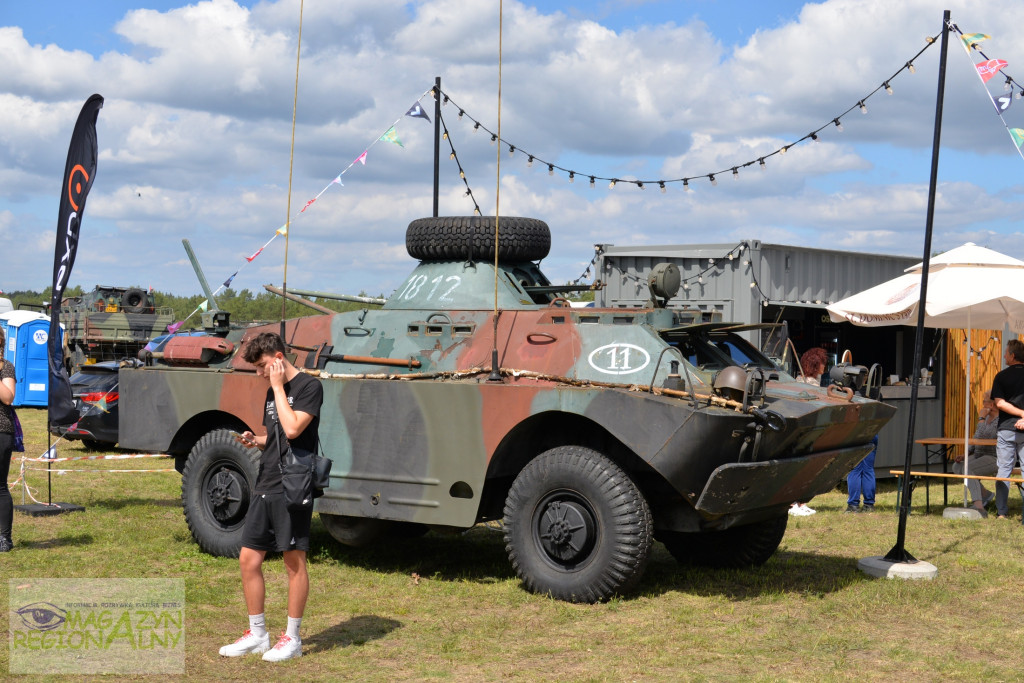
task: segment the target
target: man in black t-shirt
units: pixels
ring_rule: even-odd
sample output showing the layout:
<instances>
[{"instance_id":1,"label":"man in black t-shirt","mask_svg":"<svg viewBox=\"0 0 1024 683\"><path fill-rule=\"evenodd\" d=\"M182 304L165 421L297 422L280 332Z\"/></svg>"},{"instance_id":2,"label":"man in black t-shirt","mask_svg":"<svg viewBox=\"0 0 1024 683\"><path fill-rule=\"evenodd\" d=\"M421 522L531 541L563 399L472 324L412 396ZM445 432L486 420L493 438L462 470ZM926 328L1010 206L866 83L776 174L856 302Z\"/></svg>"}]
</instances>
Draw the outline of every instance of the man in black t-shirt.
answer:
<instances>
[{"instance_id":1,"label":"man in black t-shirt","mask_svg":"<svg viewBox=\"0 0 1024 683\"><path fill-rule=\"evenodd\" d=\"M248 430L238 437L243 445L262 449L259 472L244 527L242 545L239 558L245 599L249 617L249 628L237 641L220 649L221 656L236 657L251 653L262 653L265 661L279 661L301 656L300 626L309 589L309 580L306 566L312 511L289 512L284 499L280 463L285 438L293 449L315 451L318 443L319 414L323 399L323 389L318 379L300 372L285 358L285 346L280 336L273 333L261 333L251 339L243 350L243 358L255 366L259 375L269 379L270 385L266 395L263 423L267 436L257 436ZM289 581L288 600L288 628L271 649L264 614L265 590L262 563L268 550L283 552Z\"/></svg>"},{"instance_id":2,"label":"man in black t-shirt","mask_svg":"<svg viewBox=\"0 0 1024 683\"><path fill-rule=\"evenodd\" d=\"M1010 477L1013 469L1019 460L1024 465L1024 342L1013 338L1007 343L1004 359L1008 366L995 375L991 392L991 397L999 411L996 449L997 477ZM1008 503L1009 485L1004 481L997 481L995 485L998 517L1005 519L1008 513Z\"/></svg>"}]
</instances>

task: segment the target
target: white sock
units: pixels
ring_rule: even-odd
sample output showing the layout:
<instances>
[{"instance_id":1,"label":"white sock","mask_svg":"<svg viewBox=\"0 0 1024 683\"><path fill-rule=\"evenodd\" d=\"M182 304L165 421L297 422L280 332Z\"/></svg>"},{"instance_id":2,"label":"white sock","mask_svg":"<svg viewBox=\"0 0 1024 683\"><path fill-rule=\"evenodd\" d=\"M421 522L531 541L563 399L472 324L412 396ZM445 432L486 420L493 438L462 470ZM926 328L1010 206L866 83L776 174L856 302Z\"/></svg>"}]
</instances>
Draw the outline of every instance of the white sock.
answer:
<instances>
[{"instance_id":1,"label":"white sock","mask_svg":"<svg viewBox=\"0 0 1024 683\"><path fill-rule=\"evenodd\" d=\"M249 627L252 634L258 637L264 637L267 633L265 622L265 614L262 613L257 615L249 615Z\"/></svg>"},{"instance_id":2,"label":"white sock","mask_svg":"<svg viewBox=\"0 0 1024 683\"><path fill-rule=\"evenodd\" d=\"M302 618L296 618L288 617L288 623L286 631L286 635L296 640L300 640L299 632Z\"/></svg>"}]
</instances>

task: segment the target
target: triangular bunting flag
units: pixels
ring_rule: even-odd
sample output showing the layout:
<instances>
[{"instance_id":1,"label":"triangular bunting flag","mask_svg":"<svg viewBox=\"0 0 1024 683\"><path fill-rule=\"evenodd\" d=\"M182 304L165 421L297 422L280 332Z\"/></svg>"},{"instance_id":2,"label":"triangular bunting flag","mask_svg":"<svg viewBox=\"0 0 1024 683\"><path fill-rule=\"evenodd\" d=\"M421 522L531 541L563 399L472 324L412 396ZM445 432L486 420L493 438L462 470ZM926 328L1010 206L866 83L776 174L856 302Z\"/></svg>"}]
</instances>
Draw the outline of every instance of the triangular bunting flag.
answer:
<instances>
[{"instance_id":1,"label":"triangular bunting flag","mask_svg":"<svg viewBox=\"0 0 1024 683\"><path fill-rule=\"evenodd\" d=\"M304 212L311 205L316 201L316 196L308 201L300 211L300 213Z\"/></svg>"},{"instance_id":2,"label":"triangular bunting flag","mask_svg":"<svg viewBox=\"0 0 1024 683\"><path fill-rule=\"evenodd\" d=\"M985 62L980 63L976 65L977 71L985 84L1002 69L1009 64L1004 60L996 59L992 59Z\"/></svg>"},{"instance_id":3,"label":"triangular bunting flag","mask_svg":"<svg viewBox=\"0 0 1024 683\"><path fill-rule=\"evenodd\" d=\"M202 303L201 302L197 308L197 310L199 310L205 312L208 310L208 300L204 300Z\"/></svg>"},{"instance_id":4,"label":"triangular bunting flag","mask_svg":"<svg viewBox=\"0 0 1024 683\"><path fill-rule=\"evenodd\" d=\"M421 106L419 102L417 102L406 112L405 116L425 118L430 123L430 119L425 110Z\"/></svg>"},{"instance_id":5,"label":"triangular bunting flag","mask_svg":"<svg viewBox=\"0 0 1024 683\"><path fill-rule=\"evenodd\" d=\"M394 126L391 126L379 139L382 141L390 142L404 148L404 146L398 137Z\"/></svg>"},{"instance_id":6,"label":"triangular bunting flag","mask_svg":"<svg viewBox=\"0 0 1024 683\"><path fill-rule=\"evenodd\" d=\"M973 33L969 34L962 35L962 40L965 46L969 50L975 44L991 38L989 35L981 33Z\"/></svg>"},{"instance_id":7,"label":"triangular bunting flag","mask_svg":"<svg viewBox=\"0 0 1024 683\"><path fill-rule=\"evenodd\" d=\"M229 278L227 278L223 284L224 289L229 288L231 283L235 276L237 276L238 272L239 271L235 271Z\"/></svg>"},{"instance_id":8,"label":"triangular bunting flag","mask_svg":"<svg viewBox=\"0 0 1024 683\"><path fill-rule=\"evenodd\" d=\"M1013 96L1010 92L1005 94L995 95L992 96L993 103L998 113L1001 114L1007 110L1012 105Z\"/></svg>"},{"instance_id":9,"label":"triangular bunting flag","mask_svg":"<svg viewBox=\"0 0 1024 683\"><path fill-rule=\"evenodd\" d=\"M248 262L252 262L255 258L259 256L264 249L266 247L262 247L259 249L249 257L245 257Z\"/></svg>"},{"instance_id":10,"label":"triangular bunting flag","mask_svg":"<svg viewBox=\"0 0 1024 683\"><path fill-rule=\"evenodd\" d=\"M171 324L167 326L167 333L173 334L177 332L181 327L184 323L184 321L176 322Z\"/></svg>"},{"instance_id":11,"label":"triangular bunting flag","mask_svg":"<svg viewBox=\"0 0 1024 683\"><path fill-rule=\"evenodd\" d=\"M1024 129L1018 128L1010 128L1009 131L1011 136L1018 148L1021 148L1024 143Z\"/></svg>"},{"instance_id":12,"label":"triangular bunting flag","mask_svg":"<svg viewBox=\"0 0 1024 683\"><path fill-rule=\"evenodd\" d=\"M287 235L288 229L288 224L285 224L275 231L277 235Z\"/></svg>"},{"instance_id":13,"label":"triangular bunting flag","mask_svg":"<svg viewBox=\"0 0 1024 683\"><path fill-rule=\"evenodd\" d=\"M352 163L354 163L358 162L364 165L365 165L366 161L367 151L365 151Z\"/></svg>"},{"instance_id":14,"label":"triangular bunting flag","mask_svg":"<svg viewBox=\"0 0 1024 683\"><path fill-rule=\"evenodd\" d=\"M338 185L344 186L341 180L341 175L339 174L338 176L334 178L331 182L331 184L340 184Z\"/></svg>"}]
</instances>

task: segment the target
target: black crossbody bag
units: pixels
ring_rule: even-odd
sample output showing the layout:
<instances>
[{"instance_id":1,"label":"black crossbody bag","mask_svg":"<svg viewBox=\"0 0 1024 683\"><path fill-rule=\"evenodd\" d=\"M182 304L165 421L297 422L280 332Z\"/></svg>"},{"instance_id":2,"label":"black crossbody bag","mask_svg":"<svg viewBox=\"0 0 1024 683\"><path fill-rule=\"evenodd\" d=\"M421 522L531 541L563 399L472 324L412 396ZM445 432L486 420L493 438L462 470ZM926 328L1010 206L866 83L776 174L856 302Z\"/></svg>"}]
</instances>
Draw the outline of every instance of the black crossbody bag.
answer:
<instances>
[{"instance_id":1,"label":"black crossbody bag","mask_svg":"<svg viewBox=\"0 0 1024 683\"><path fill-rule=\"evenodd\" d=\"M280 468L282 476L282 483L287 509L291 511L301 511L312 510L314 499L323 495L325 489L329 487L329 478L332 461L316 452L292 447L279 423L275 423L278 433L278 442L280 446ZM322 448L318 436L318 446Z\"/></svg>"}]
</instances>

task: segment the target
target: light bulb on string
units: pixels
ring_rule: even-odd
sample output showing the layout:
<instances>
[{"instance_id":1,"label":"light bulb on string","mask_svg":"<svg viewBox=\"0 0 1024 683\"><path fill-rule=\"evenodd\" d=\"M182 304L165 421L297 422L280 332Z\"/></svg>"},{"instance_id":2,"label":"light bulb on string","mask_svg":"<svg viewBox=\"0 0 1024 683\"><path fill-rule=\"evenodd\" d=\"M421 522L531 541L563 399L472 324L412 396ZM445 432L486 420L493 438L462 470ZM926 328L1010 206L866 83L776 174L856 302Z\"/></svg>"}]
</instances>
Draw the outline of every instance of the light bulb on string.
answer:
<instances>
[{"instance_id":1,"label":"light bulb on string","mask_svg":"<svg viewBox=\"0 0 1024 683\"><path fill-rule=\"evenodd\" d=\"M1008 92L1006 93L1012 92L1012 83L1011 78L1007 75L1004 85L1004 92Z\"/></svg>"},{"instance_id":2,"label":"light bulb on string","mask_svg":"<svg viewBox=\"0 0 1024 683\"><path fill-rule=\"evenodd\" d=\"M761 171L766 171L766 165L765 160L763 157L759 159L759 167Z\"/></svg>"},{"instance_id":3,"label":"light bulb on string","mask_svg":"<svg viewBox=\"0 0 1024 683\"><path fill-rule=\"evenodd\" d=\"M477 121L474 125L473 130L475 132L480 128L481 124L478 122Z\"/></svg>"},{"instance_id":4,"label":"light bulb on string","mask_svg":"<svg viewBox=\"0 0 1024 683\"><path fill-rule=\"evenodd\" d=\"M661 193L665 194L667 190L666 191L666 186L664 181L659 181L659 186Z\"/></svg>"},{"instance_id":5,"label":"light bulb on string","mask_svg":"<svg viewBox=\"0 0 1024 683\"><path fill-rule=\"evenodd\" d=\"M709 267L712 266L714 266L714 262L715 263L713 258L708 258L708 263Z\"/></svg>"},{"instance_id":6,"label":"light bulb on string","mask_svg":"<svg viewBox=\"0 0 1024 683\"><path fill-rule=\"evenodd\" d=\"M911 74L916 73L916 69L913 63L911 62L907 62L905 66Z\"/></svg>"},{"instance_id":7,"label":"light bulb on string","mask_svg":"<svg viewBox=\"0 0 1024 683\"><path fill-rule=\"evenodd\" d=\"M816 133L811 133L810 138L811 136L812 141L817 142L819 142L819 139Z\"/></svg>"},{"instance_id":8,"label":"light bulb on string","mask_svg":"<svg viewBox=\"0 0 1024 683\"><path fill-rule=\"evenodd\" d=\"M1024 98L1024 89L1021 90L1016 93L1016 98L1019 99Z\"/></svg>"},{"instance_id":9,"label":"light bulb on string","mask_svg":"<svg viewBox=\"0 0 1024 683\"><path fill-rule=\"evenodd\" d=\"M570 170L568 178L569 183L573 183L574 181L575 174L572 170L571 172Z\"/></svg>"},{"instance_id":10,"label":"light bulb on string","mask_svg":"<svg viewBox=\"0 0 1024 683\"><path fill-rule=\"evenodd\" d=\"M464 110L460 109L458 113L458 118L461 120L465 113Z\"/></svg>"},{"instance_id":11,"label":"light bulb on string","mask_svg":"<svg viewBox=\"0 0 1024 683\"><path fill-rule=\"evenodd\" d=\"M442 106L446 106L449 102L449 98L446 94L443 98L442 102Z\"/></svg>"},{"instance_id":12,"label":"light bulb on string","mask_svg":"<svg viewBox=\"0 0 1024 683\"><path fill-rule=\"evenodd\" d=\"M509 147L509 157L514 156L515 150L516 149L515 146L511 145Z\"/></svg>"},{"instance_id":13,"label":"light bulb on string","mask_svg":"<svg viewBox=\"0 0 1024 683\"><path fill-rule=\"evenodd\" d=\"M753 289L756 287L756 283L755 282L751 282L749 286L752 290Z\"/></svg>"},{"instance_id":14,"label":"light bulb on string","mask_svg":"<svg viewBox=\"0 0 1024 683\"><path fill-rule=\"evenodd\" d=\"M732 171L732 176L734 181L739 179L738 178L738 168L733 166Z\"/></svg>"},{"instance_id":15,"label":"light bulb on string","mask_svg":"<svg viewBox=\"0 0 1024 683\"><path fill-rule=\"evenodd\" d=\"M838 118L834 118L834 124L837 130L837 131L842 132L844 129L841 123Z\"/></svg>"},{"instance_id":16,"label":"light bulb on string","mask_svg":"<svg viewBox=\"0 0 1024 683\"><path fill-rule=\"evenodd\" d=\"M492 133L490 141L492 145L496 142L497 138L497 135Z\"/></svg>"},{"instance_id":17,"label":"light bulb on string","mask_svg":"<svg viewBox=\"0 0 1024 683\"><path fill-rule=\"evenodd\" d=\"M858 105L862 114L867 114L868 110L863 100L862 100L858 102Z\"/></svg>"},{"instance_id":18,"label":"light bulb on string","mask_svg":"<svg viewBox=\"0 0 1024 683\"><path fill-rule=\"evenodd\" d=\"M589 180L589 186L592 188L596 187L595 186L595 177L590 175Z\"/></svg>"},{"instance_id":19,"label":"light bulb on string","mask_svg":"<svg viewBox=\"0 0 1024 683\"><path fill-rule=\"evenodd\" d=\"M785 155L790 147L787 145L782 147L779 151L781 155Z\"/></svg>"},{"instance_id":20,"label":"light bulb on string","mask_svg":"<svg viewBox=\"0 0 1024 683\"><path fill-rule=\"evenodd\" d=\"M683 187L684 191L688 192L692 189L690 187L687 179L683 179Z\"/></svg>"},{"instance_id":21,"label":"light bulb on string","mask_svg":"<svg viewBox=\"0 0 1024 683\"><path fill-rule=\"evenodd\" d=\"M554 168L552 164L549 164L548 166L548 170L549 176L553 176L554 172Z\"/></svg>"},{"instance_id":22,"label":"light bulb on string","mask_svg":"<svg viewBox=\"0 0 1024 683\"><path fill-rule=\"evenodd\" d=\"M698 275L697 280L698 284L703 284L703 279L702 275Z\"/></svg>"},{"instance_id":23,"label":"light bulb on string","mask_svg":"<svg viewBox=\"0 0 1024 683\"><path fill-rule=\"evenodd\" d=\"M444 140L448 140L449 137L448 132L446 129L442 136Z\"/></svg>"},{"instance_id":24,"label":"light bulb on string","mask_svg":"<svg viewBox=\"0 0 1024 683\"><path fill-rule=\"evenodd\" d=\"M465 179L465 174L463 170L461 169L460 168L459 175L461 179Z\"/></svg>"},{"instance_id":25,"label":"light bulb on string","mask_svg":"<svg viewBox=\"0 0 1024 683\"><path fill-rule=\"evenodd\" d=\"M613 189L615 187L617 180L612 178L609 184L609 189Z\"/></svg>"},{"instance_id":26,"label":"light bulb on string","mask_svg":"<svg viewBox=\"0 0 1024 683\"><path fill-rule=\"evenodd\" d=\"M883 85L887 93L887 94L891 95L893 94L893 90L891 86L887 80Z\"/></svg>"},{"instance_id":27,"label":"light bulb on string","mask_svg":"<svg viewBox=\"0 0 1024 683\"><path fill-rule=\"evenodd\" d=\"M708 174L708 177L712 186L717 186L717 181L714 175L715 174Z\"/></svg>"},{"instance_id":28,"label":"light bulb on string","mask_svg":"<svg viewBox=\"0 0 1024 683\"><path fill-rule=\"evenodd\" d=\"M531 155L528 156L527 166L528 168L532 168L534 157Z\"/></svg>"},{"instance_id":29,"label":"light bulb on string","mask_svg":"<svg viewBox=\"0 0 1024 683\"><path fill-rule=\"evenodd\" d=\"M454 160L456 156L454 152L454 151L450 153L450 160Z\"/></svg>"},{"instance_id":30,"label":"light bulb on string","mask_svg":"<svg viewBox=\"0 0 1024 683\"><path fill-rule=\"evenodd\" d=\"M683 289L688 291L690 289L690 285L688 282L684 282L683 285Z\"/></svg>"},{"instance_id":31,"label":"light bulb on string","mask_svg":"<svg viewBox=\"0 0 1024 683\"><path fill-rule=\"evenodd\" d=\"M478 216L481 215L480 210L478 207L474 209L474 214Z\"/></svg>"},{"instance_id":32,"label":"light bulb on string","mask_svg":"<svg viewBox=\"0 0 1024 683\"><path fill-rule=\"evenodd\" d=\"M644 189L644 185L643 182L639 181L636 182L638 189Z\"/></svg>"}]
</instances>

